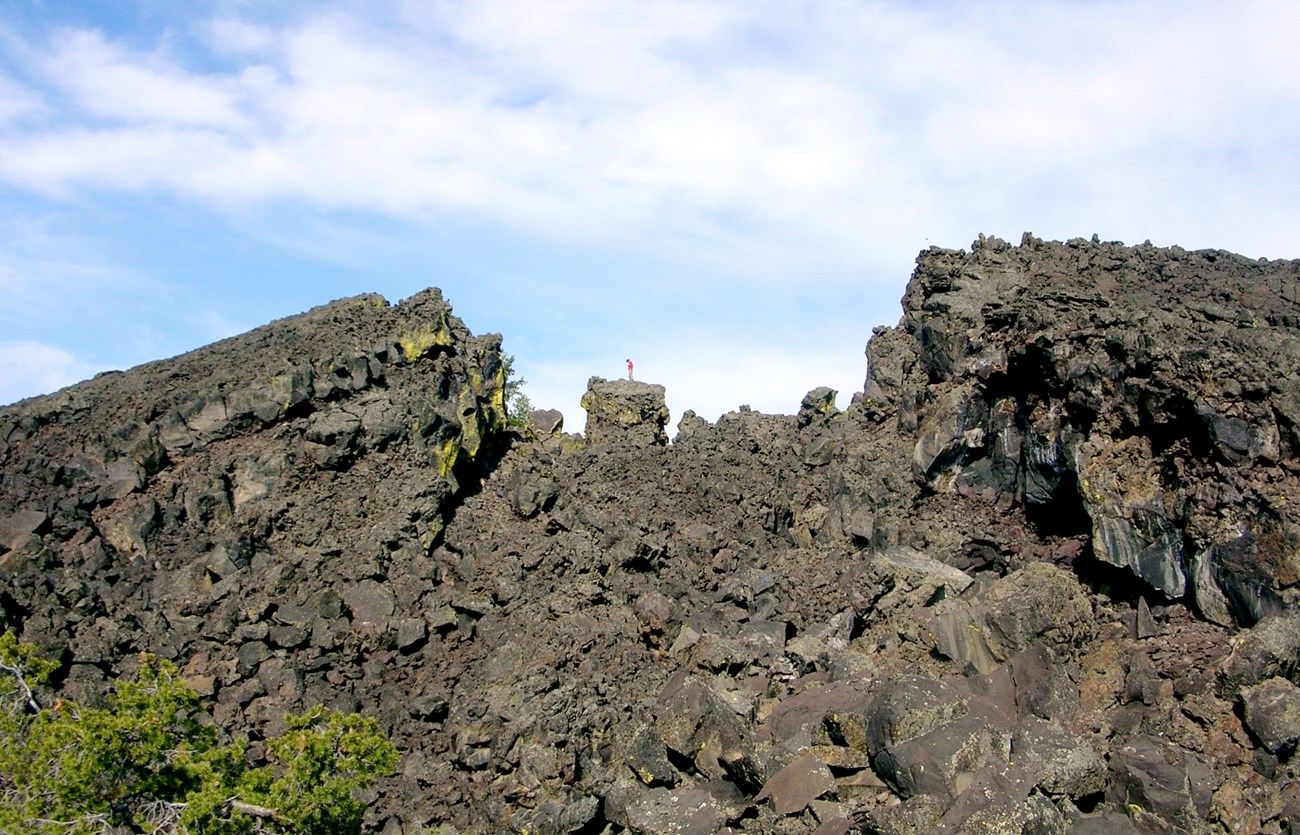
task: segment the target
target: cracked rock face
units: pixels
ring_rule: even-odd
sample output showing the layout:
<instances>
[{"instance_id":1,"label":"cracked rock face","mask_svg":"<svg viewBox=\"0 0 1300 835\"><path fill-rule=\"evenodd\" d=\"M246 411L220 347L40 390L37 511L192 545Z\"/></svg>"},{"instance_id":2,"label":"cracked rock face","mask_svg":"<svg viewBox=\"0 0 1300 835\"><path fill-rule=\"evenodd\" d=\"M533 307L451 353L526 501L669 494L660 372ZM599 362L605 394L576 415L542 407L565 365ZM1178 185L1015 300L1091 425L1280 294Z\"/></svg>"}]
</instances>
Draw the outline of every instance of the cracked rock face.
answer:
<instances>
[{"instance_id":1,"label":"cracked rock face","mask_svg":"<svg viewBox=\"0 0 1300 835\"><path fill-rule=\"evenodd\" d=\"M970 250L921 253L896 327L875 330L864 389L842 413L830 389L813 389L788 417L738 410L711 424L687 412L671 445L661 385L591 379L584 436L563 434L562 416L537 412L523 435L505 429L500 338L470 335L435 290L393 306L374 296L344 300L195 352L0 409L0 624L60 657L63 694L92 701L137 650L176 659L220 726L255 739L278 730L284 713L319 703L375 715L404 753L399 770L371 799L366 826L392 835L432 831L577 833L1290 832L1300 816L1295 757L1300 686L1300 527L1300 266L1228 255L1078 240L1054 244L1026 236L1019 246L982 238Z\"/></svg>"}]
</instances>

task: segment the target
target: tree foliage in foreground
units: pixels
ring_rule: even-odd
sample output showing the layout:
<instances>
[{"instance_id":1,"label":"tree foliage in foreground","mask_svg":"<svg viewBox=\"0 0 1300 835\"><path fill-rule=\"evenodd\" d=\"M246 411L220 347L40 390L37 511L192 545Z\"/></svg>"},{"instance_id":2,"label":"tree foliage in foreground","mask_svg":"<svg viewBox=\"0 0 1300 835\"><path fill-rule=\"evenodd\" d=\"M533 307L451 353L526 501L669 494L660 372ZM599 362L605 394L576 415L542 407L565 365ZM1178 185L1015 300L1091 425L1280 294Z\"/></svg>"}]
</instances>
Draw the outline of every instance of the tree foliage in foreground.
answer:
<instances>
[{"instance_id":1,"label":"tree foliage in foreground","mask_svg":"<svg viewBox=\"0 0 1300 835\"><path fill-rule=\"evenodd\" d=\"M107 835L111 833L188 833L192 835L242 835L246 833L333 835L359 832L365 806L353 794L393 771L399 754L371 718L338 713L319 707L286 719L289 731L268 743L271 764L253 768L240 744L220 745L215 729L199 722L199 698L170 662L146 655L137 675L117 681L106 708L87 708L65 700L42 708L34 693L59 665L41 658L33 645L19 643L12 633L0 634L0 832L16 835Z\"/></svg>"}]
</instances>

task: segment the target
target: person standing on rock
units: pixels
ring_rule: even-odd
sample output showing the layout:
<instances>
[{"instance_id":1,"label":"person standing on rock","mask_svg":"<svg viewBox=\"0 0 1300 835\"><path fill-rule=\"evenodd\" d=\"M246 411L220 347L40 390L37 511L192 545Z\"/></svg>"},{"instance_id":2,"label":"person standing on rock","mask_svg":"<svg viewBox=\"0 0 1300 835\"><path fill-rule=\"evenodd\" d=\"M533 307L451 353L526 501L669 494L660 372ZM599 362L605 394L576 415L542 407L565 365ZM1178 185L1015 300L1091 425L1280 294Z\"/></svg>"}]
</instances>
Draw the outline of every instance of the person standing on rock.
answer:
<instances>
[{"instance_id":1,"label":"person standing on rock","mask_svg":"<svg viewBox=\"0 0 1300 835\"><path fill-rule=\"evenodd\" d=\"M627 365L628 379L630 381L634 380L633 371L633 362L629 357L626 361Z\"/></svg>"}]
</instances>

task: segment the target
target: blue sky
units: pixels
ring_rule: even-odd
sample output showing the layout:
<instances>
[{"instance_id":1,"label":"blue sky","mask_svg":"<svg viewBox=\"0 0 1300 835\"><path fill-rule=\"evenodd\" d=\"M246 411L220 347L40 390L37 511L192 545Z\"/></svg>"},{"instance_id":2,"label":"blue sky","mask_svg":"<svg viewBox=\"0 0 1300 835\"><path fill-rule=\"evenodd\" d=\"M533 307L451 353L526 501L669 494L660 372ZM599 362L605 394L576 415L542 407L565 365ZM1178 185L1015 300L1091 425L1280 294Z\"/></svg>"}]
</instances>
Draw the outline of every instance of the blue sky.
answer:
<instances>
[{"instance_id":1,"label":"blue sky","mask_svg":"<svg viewBox=\"0 0 1300 835\"><path fill-rule=\"evenodd\" d=\"M536 405L560 408L577 431L588 376L619 377L630 355L641 379L666 384L674 424L688 407L710 419L741 405L792 413L806 390L830 384L846 403L865 378L864 347L874 325L894 324L915 253L928 246L964 247L981 232L1017 241L1022 233L1230 249L1253 257L1300 258L1300 6L1292 2L868 2L773 0L529 0L320 2L0 0L0 403L51 390L97 372L173 355L339 297L375 291L393 301L438 285L474 332L501 331Z\"/></svg>"}]
</instances>

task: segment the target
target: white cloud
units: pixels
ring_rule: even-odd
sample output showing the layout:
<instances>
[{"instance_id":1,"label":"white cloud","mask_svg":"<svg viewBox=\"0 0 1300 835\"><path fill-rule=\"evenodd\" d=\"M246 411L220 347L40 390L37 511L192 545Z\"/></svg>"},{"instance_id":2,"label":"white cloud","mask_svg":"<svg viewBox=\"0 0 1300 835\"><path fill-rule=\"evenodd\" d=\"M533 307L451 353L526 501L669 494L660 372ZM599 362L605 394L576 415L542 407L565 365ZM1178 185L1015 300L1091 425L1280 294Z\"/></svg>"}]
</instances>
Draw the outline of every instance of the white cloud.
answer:
<instances>
[{"instance_id":1,"label":"white cloud","mask_svg":"<svg viewBox=\"0 0 1300 835\"><path fill-rule=\"evenodd\" d=\"M157 56L130 52L107 41L100 32L75 30L58 36L41 67L51 82L88 114L114 120L151 123L167 126L206 126L239 129L245 126L237 100L240 86L237 78L187 72Z\"/></svg>"},{"instance_id":2,"label":"white cloud","mask_svg":"<svg viewBox=\"0 0 1300 835\"><path fill-rule=\"evenodd\" d=\"M65 350L33 341L0 341L0 366L6 370L0 377L0 405L7 404L35 395L49 393L89 377L102 369L82 360Z\"/></svg>"},{"instance_id":3,"label":"white cloud","mask_svg":"<svg viewBox=\"0 0 1300 835\"><path fill-rule=\"evenodd\" d=\"M276 40L274 32L265 26L257 25L232 17L220 17L211 21L208 26L205 41L208 47L219 54L230 55L266 55L275 45Z\"/></svg>"},{"instance_id":4,"label":"white cloud","mask_svg":"<svg viewBox=\"0 0 1300 835\"><path fill-rule=\"evenodd\" d=\"M1295 22L1289 5L1257 1L1243 10L1207 4L1072 4L789 7L783 4L661 2L627 6L581 0L552 4L499 0L485 3L399 6L399 25L335 9L276 27L225 16L210 24L212 43L244 63L223 71L188 70L163 53L134 51L86 30L55 37L42 61L51 81L89 122L11 134L0 158L0 177L24 187L57 191L83 183L105 188L164 189L231 207L278 198L420 218L467 211L544 237L683 249L783 248L788 259L811 250L857 260L883 248L905 257L930 230L959 227L963 239L1051 196L1041 186L1049 180L1077 205L1072 217L1105 216L1112 200L1092 187L1098 167L1118 172L1146 193L1146 215L1181 209L1158 198L1169 177L1188 177L1199 156L1226 148L1280 150L1300 134L1295 78L1300 62L1278 31ZM1169 172L1152 161L1177 160Z\"/></svg>"},{"instance_id":5,"label":"white cloud","mask_svg":"<svg viewBox=\"0 0 1300 835\"><path fill-rule=\"evenodd\" d=\"M40 97L33 92L10 78L0 75L0 126L22 118L39 114L45 111L45 106Z\"/></svg>"}]
</instances>

